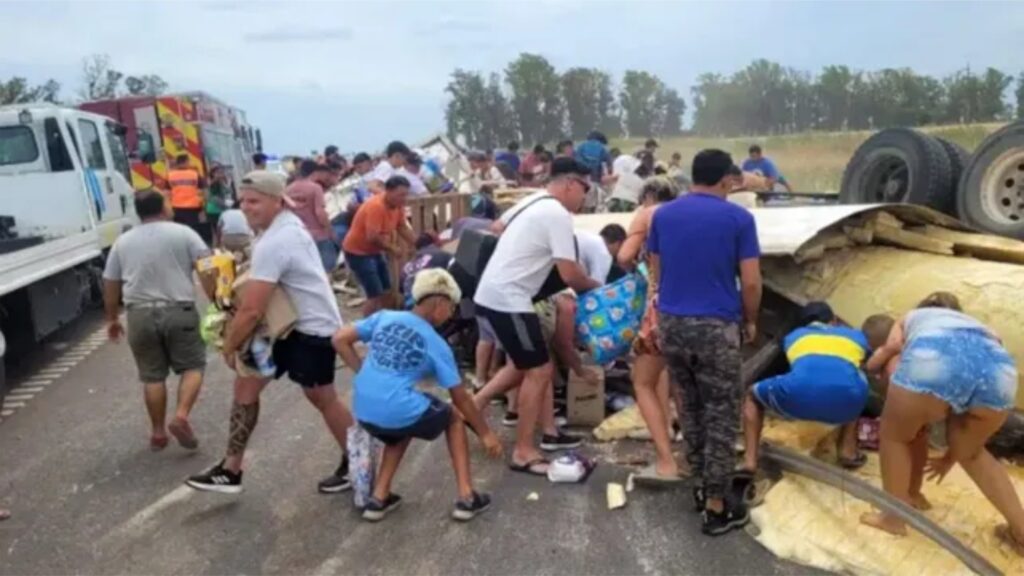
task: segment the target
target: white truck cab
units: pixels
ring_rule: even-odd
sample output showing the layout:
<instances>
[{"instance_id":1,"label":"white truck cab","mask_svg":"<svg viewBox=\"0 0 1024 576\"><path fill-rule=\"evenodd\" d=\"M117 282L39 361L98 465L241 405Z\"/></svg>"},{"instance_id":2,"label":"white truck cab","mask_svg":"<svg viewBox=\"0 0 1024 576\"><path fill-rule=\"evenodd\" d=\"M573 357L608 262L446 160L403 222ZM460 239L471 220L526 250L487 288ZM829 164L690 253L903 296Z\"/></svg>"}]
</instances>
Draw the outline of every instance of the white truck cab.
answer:
<instances>
[{"instance_id":1,"label":"white truck cab","mask_svg":"<svg viewBox=\"0 0 1024 576\"><path fill-rule=\"evenodd\" d=\"M8 358L77 317L98 295L103 256L119 235L135 222L130 166L123 141L124 127L101 115L48 104L0 106L0 332L6 339ZM0 397L5 391L0 375Z\"/></svg>"}]
</instances>

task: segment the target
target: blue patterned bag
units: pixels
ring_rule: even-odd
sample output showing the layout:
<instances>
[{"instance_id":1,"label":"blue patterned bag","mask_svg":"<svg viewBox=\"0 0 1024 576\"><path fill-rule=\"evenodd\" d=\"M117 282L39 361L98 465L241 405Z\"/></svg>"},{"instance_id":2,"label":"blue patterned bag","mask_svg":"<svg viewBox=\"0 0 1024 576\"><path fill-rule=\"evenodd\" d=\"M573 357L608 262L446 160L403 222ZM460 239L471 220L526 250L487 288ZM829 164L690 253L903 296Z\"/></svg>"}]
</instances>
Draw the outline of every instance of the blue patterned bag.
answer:
<instances>
[{"instance_id":1,"label":"blue patterned bag","mask_svg":"<svg viewBox=\"0 0 1024 576\"><path fill-rule=\"evenodd\" d=\"M610 284L587 292L580 296L576 317L576 328L579 339L588 349L596 362L600 364L608 363L628 352L633 340L638 332L646 301L647 282L641 274L629 274Z\"/></svg>"}]
</instances>

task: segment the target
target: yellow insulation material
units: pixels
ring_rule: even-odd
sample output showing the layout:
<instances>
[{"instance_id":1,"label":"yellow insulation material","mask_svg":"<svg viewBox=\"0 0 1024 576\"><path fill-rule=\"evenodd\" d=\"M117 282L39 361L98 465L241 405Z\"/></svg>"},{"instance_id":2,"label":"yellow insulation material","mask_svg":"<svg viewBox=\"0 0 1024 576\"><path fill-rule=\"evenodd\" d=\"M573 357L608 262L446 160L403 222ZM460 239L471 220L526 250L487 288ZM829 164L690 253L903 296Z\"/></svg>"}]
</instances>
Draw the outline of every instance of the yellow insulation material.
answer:
<instances>
[{"instance_id":1,"label":"yellow insulation material","mask_svg":"<svg viewBox=\"0 0 1024 576\"><path fill-rule=\"evenodd\" d=\"M789 473L769 491L763 505L752 510L752 521L761 530L757 540L776 555L799 563L837 572L861 576L897 574L972 574L959 561L932 541L911 530L907 537L896 537L860 524L859 516L871 509L869 505L827 485ZM993 528L1005 522L960 467L955 467L941 484L926 483L923 492L935 507L924 514L987 559L1007 575L1024 574L1024 559L994 537ZM834 434L831 428L813 423L768 421L765 430L765 440L834 463ZM878 457L870 453L868 464L854 474L876 486L881 486ZM1018 492L1024 495L1024 469L1008 466Z\"/></svg>"}]
</instances>

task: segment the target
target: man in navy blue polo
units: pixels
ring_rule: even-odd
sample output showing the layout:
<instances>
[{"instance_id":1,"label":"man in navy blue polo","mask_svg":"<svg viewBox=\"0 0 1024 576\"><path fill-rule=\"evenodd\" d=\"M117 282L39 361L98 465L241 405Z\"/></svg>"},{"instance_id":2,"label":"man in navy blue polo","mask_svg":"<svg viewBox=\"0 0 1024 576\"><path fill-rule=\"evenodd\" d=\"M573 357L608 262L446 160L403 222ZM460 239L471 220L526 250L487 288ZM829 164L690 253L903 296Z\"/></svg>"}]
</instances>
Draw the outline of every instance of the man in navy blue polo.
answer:
<instances>
[{"instance_id":1,"label":"man in navy blue polo","mask_svg":"<svg viewBox=\"0 0 1024 576\"><path fill-rule=\"evenodd\" d=\"M683 424L690 466L702 482L693 490L697 509L703 512L703 532L709 535L718 535L743 526L750 520L745 504L725 499L735 463L734 444L738 434L743 392L741 378L741 324L747 340L754 340L761 297L760 252L754 218L748 210L724 200L731 188L728 173L733 164L731 156L720 150L703 150L694 157L691 193L659 207L653 217L648 243L653 276L658 287L657 300L659 341L672 381L681 388L684 400Z\"/></svg>"}]
</instances>

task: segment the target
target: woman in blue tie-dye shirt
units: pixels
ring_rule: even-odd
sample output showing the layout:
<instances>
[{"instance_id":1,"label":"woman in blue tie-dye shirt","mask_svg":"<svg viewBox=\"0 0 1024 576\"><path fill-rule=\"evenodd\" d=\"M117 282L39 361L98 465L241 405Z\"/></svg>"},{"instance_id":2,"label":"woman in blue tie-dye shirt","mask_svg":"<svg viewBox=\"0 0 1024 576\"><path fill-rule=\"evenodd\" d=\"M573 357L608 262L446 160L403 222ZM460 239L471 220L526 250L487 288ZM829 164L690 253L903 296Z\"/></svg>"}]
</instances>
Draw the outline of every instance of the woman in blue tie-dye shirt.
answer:
<instances>
[{"instance_id":1,"label":"woman in blue tie-dye shirt","mask_svg":"<svg viewBox=\"0 0 1024 576\"><path fill-rule=\"evenodd\" d=\"M880 454L883 485L886 491L918 509L929 509L930 504L920 491L925 476L940 482L955 464L960 464L1009 524L997 528L997 535L1024 556L1024 509L1006 470L985 448L986 441L1001 428L1013 407L1018 383L1018 373L1013 359L992 330L962 311L958 299L952 294L939 292L929 296L894 326L887 343L873 355L866 367L871 373L887 370L890 382L882 418ZM927 431L930 424L947 421L948 450L943 457L929 461L927 457ZM867 513L861 522L897 534L904 534L907 528L899 518L883 513Z\"/></svg>"}]
</instances>

